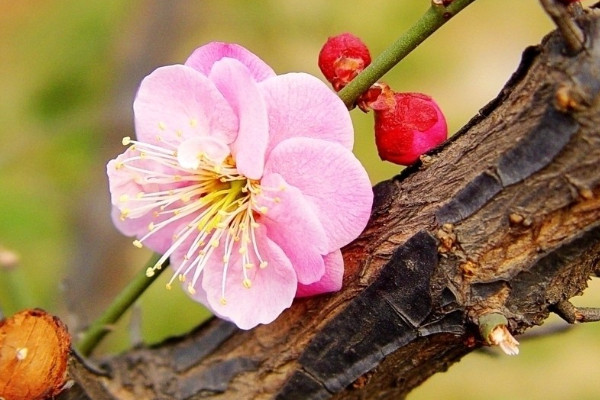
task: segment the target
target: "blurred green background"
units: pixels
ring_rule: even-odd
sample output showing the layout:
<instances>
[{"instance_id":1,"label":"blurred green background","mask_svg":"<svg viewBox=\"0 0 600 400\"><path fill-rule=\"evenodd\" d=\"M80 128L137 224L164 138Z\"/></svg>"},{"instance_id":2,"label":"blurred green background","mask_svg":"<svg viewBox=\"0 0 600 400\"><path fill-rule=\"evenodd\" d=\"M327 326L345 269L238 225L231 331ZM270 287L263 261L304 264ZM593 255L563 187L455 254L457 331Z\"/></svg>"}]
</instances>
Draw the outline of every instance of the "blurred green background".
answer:
<instances>
[{"instance_id":1,"label":"blurred green background","mask_svg":"<svg viewBox=\"0 0 600 400\"><path fill-rule=\"evenodd\" d=\"M271 0L267 1L61 0L9 0L0 2L0 121L5 128L0 129L0 260L10 264L11 253L19 258L14 269L0 272L0 307L7 316L23 307L42 307L66 320L74 334L96 317L150 255L135 248L111 226L105 164L122 151L121 138L133 133L132 102L140 80L158 66L183 62L194 48L213 40L238 42L259 55L278 72L305 71L320 76L316 63L318 51L328 36L347 31L362 37L376 56L428 8L428 0L368 1ZM436 99L446 114L453 133L496 94L517 66L523 49L538 42L553 27L535 0L480 0L456 17L383 79L398 91L423 91ZM559 334L522 341L521 356L509 357L487 352L473 353L443 374L438 374L410 395L409 399L596 399L600 393L598 386L600 343L600 326L586 325ZM188 331L208 315L179 290L165 291L166 273L139 302L134 319L141 322L141 334L127 327L131 318L126 318L102 346L102 352L120 351L141 338L148 343ZM353 111L356 133L355 153L365 164L374 183L393 176L400 168L377 159L372 130L372 116ZM600 305L600 286L595 282L577 304ZM551 319L545 326L558 326L558 319Z\"/></svg>"}]
</instances>

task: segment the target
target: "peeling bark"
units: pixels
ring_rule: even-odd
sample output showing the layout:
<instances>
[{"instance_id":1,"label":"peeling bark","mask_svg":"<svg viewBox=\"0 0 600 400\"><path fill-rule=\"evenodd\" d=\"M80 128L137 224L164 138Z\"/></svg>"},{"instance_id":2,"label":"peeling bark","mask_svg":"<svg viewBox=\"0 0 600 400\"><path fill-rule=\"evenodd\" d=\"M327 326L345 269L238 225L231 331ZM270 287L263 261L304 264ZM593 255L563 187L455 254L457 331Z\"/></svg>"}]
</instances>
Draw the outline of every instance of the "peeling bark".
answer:
<instances>
[{"instance_id":1,"label":"peeling bark","mask_svg":"<svg viewBox=\"0 0 600 400\"><path fill-rule=\"evenodd\" d=\"M577 21L586 36L584 51L568 57L560 34L550 34L540 46L526 50L520 67L500 94L424 164L409 168L399 176L375 186L375 205L369 226L359 238L343 250L346 267L343 290L335 294L299 300L274 323L243 332L226 322L213 320L189 334L151 348L138 348L101 361L100 366L109 372L105 376L89 370L73 358L71 370L77 384L60 398L77 398L264 399L354 399L401 398L433 374L443 370L482 344L475 324L480 315L496 311L506 316L514 335L542 322L556 305L582 292L589 278L598 273L600 254L600 42L600 12L591 10Z\"/></svg>"}]
</instances>

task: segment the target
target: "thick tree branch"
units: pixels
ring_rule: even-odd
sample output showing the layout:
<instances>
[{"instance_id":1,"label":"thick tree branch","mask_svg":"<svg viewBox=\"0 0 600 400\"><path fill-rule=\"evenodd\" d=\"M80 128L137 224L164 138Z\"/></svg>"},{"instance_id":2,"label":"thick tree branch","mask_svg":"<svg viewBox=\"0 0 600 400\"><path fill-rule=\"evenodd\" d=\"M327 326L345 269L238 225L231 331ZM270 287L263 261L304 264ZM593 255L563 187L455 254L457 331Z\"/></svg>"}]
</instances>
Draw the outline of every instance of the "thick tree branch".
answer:
<instances>
[{"instance_id":1,"label":"thick tree branch","mask_svg":"<svg viewBox=\"0 0 600 400\"><path fill-rule=\"evenodd\" d=\"M541 46L525 51L522 65L499 96L424 164L407 169L398 177L375 186L376 199L371 222L361 237L345 248L344 255L347 268L343 291L331 295L299 300L274 323L244 332L223 321L213 320L188 335L151 348L139 348L101 362L109 376L95 375L74 359L72 367L77 385L62 396L86 392L90 398L116 398L315 399L351 399L400 398L433 374L442 370L482 344L476 325L479 316L491 312L501 313L509 320L509 328L514 335L542 322L553 308L585 289L587 280L599 270L600 248L600 129L600 20L597 12L591 12L577 21L586 39L584 51L568 57L559 33L549 35Z\"/></svg>"}]
</instances>

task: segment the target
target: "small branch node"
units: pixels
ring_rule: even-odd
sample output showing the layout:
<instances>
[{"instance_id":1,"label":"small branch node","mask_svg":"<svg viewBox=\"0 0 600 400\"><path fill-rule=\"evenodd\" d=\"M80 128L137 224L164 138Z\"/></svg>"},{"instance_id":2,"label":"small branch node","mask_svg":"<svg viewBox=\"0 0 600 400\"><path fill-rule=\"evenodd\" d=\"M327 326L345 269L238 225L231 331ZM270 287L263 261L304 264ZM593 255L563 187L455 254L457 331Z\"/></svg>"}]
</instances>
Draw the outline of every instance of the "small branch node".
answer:
<instances>
[{"instance_id":1,"label":"small branch node","mask_svg":"<svg viewBox=\"0 0 600 400\"><path fill-rule=\"evenodd\" d=\"M583 50L585 39L583 32L575 22L567 6L557 0L540 0L541 5L554 22L561 33L566 45L568 55L574 55Z\"/></svg>"},{"instance_id":2,"label":"small branch node","mask_svg":"<svg viewBox=\"0 0 600 400\"><path fill-rule=\"evenodd\" d=\"M580 307L581 308L576 307L571 303L567 300L557 303L551 310L569 323L572 324L587 322L595 322L600 321L600 308Z\"/></svg>"},{"instance_id":3,"label":"small branch node","mask_svg":"<svg viewBox=\"0 0 600 400\"><path fill-rule=\"evenodd\" d=\"M499 313L488 313L479 317L478 322L479 330L482 337L488 345L499 346L504 353L508 355L518 355L519 351L518 347L519 343L508 330L508 321L504 315Z\"/></svg>"}]
</instances>

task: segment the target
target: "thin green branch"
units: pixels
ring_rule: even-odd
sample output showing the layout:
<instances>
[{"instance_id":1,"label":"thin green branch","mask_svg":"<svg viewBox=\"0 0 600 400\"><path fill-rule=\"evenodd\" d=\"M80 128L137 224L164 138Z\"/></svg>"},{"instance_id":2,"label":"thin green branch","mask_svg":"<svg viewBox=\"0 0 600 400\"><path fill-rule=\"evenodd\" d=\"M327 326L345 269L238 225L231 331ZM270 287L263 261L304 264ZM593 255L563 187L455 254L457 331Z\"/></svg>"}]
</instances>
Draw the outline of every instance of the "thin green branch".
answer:
<instances>
[{"instance_id":1,"label":"thin green branch","mask_svg":"<svg viewBox=\"0 0 600 400\"><path fill-rule=\"evenodd\" d=\"M413 50L428 37L444 24L452 17L476 0L454 0L451 4L445 7L443 6L432 5L414 25L383 52L361 73L355 78L343 89L339 92L339 96L349 108L353 107L358 97L365 92L386 73Z\"/></svg>"},{"instance_id":2,"label":"thin green branch","mask_svg":"<svg viewBox=\"0 0 600 400\"><path fill-rule=\"evenodd\" d=\"M145 266L113 301L100 317L89 326L78 343L77 348L80 354L84 356L89 356L93 350L106 334L110 332L112 325L117 322L120 318L161 273L168 264L168 260L163 263L160 269L156 270L153 276L148 277L146 273L147 269L153 267L160 259L160 255L154 254L150 259Z\"/></svg>"}]
</instances>

